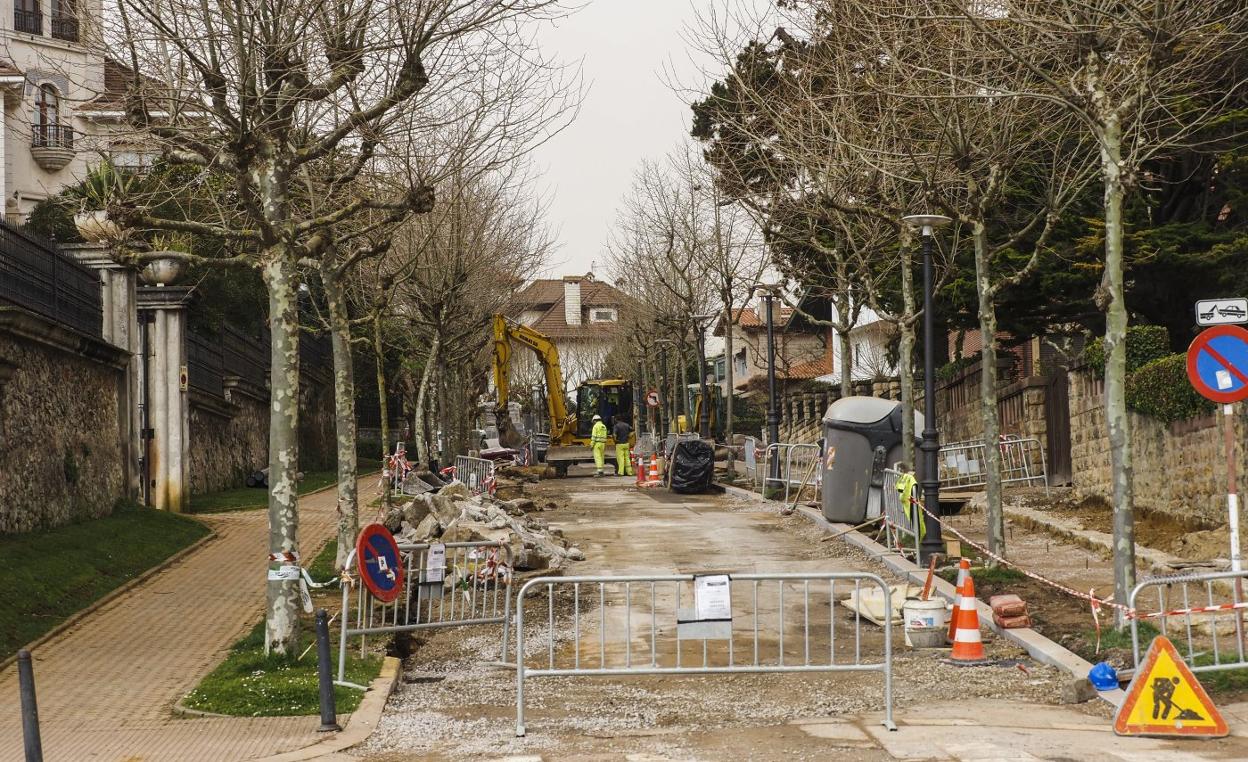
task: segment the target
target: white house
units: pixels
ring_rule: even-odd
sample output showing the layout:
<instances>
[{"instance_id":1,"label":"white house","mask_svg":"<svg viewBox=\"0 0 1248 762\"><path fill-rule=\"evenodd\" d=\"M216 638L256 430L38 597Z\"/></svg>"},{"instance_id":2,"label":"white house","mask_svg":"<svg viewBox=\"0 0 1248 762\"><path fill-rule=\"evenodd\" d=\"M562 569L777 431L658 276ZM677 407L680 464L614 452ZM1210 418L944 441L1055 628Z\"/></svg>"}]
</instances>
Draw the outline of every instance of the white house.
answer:
<instances>
[{"instance_id":1,"label":"white house","mask_svg":"<svg viewBox=\"0 0 1248 762\"><path fill-rule=\"evenodd\" d=\"M0 138L0 198L4 199L3 213L9 220L21 223L37 202L80 180L88 167L103 155L116 153L113 160L120 165L143 164L143 156L120 141L121 98L130 75L119 63L107 59L97 40L98 25L89 23L103 12L100 0L0 0L0 90L3 94L4 118Z\"/></svg>"}]
</instances>

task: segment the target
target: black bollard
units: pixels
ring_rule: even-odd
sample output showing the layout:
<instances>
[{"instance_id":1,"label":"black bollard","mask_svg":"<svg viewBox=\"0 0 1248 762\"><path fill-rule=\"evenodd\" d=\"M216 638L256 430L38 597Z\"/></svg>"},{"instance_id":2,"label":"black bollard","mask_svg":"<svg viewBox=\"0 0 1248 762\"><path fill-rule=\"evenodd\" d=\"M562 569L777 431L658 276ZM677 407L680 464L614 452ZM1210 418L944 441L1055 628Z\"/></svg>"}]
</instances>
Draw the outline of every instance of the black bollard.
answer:
<instances>
[{"instance_id":1,"label":"black bollard","mask_svg":"<svg viewBox=\"0 0 1248 762\"><path fill-rule=\"evenodd\" d=\"M321 718L321 725L317 732L341 731L341 727L336 721L336 708L334 690L331 673L331 657L330 653L328 615L325 609L317 609L315 622L317 642L317 652Z\"/></svg>"},{"instance_id":2,"label":"black bollard","mask_svg":"<svg viewBox=\"0 0 1248 762\"><path fill-rule=\"evenodd\" d=\"M43 758L31 655L28 650L22 649L18 653L19 688L26 762L42 762Z\"/></svg>"}]
</instances>

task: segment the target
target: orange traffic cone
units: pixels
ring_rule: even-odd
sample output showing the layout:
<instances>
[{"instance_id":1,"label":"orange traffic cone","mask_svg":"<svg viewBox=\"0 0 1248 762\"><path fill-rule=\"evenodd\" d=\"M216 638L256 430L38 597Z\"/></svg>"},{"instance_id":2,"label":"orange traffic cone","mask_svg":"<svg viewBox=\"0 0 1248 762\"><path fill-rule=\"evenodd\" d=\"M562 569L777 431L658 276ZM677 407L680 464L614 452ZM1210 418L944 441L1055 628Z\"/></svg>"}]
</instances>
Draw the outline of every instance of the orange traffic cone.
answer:
<instances>
[{"instance_id":1,"label":"orange traffic cone","mask_svg":"<svg viewBox=\"0 0 1248 762\"><path fill-rule=\"evenodd\" d=\"M969 560L963 556L960 561L956 585L952 611L950 615L947 638L950 642L954 641L956 627L958 616L960 600L963 593L966 579L970 577L970 567Z\"/></svg>"},{"instance_id":2,"label":"orange traffic cone","mask_svg":"<svg viewBox=\"0 0 1248 762\"><path fill-rule=\"evenodd\" d=\"M652 454L650 462L648 480L652 482L656 482L660 481L659 468L657 454Z\"/></svg>"},{"instance_id":3,"label":"orange traffic cone","mask_svg":"<svg viewBox=\"0 0 1248 762\"><path fill-rule=\"evenodd\" d=\"M645 483L645 469L643 465L643 456L630 452L630 457L634 465L636 474L636 485L641 486Z\"/></svg>"},{"instance_id":4,"label":"orange traffic cone","mask_svg":"<svg viewBox=\"0 0 1248 762\"><path fill-rule=\"evenodd\" d=\"M981 662L986 659L981 637L974 587L973 577L968 573L965 581L956 616L956 625L951 656L953 662L971 663Z\"/></svg>"}]
</instances>

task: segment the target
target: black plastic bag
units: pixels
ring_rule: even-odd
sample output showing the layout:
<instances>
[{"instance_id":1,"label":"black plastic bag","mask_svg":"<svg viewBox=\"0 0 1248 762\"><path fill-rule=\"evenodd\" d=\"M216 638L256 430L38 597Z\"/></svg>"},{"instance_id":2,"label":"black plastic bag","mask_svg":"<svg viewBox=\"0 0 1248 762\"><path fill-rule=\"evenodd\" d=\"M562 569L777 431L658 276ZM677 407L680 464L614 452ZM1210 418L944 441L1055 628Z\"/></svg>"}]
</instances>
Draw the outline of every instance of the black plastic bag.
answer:
<instances>
[{"instance_id":1,"label":"black plastic bag","mask_svg":"<svg viewBox=\"0 0 1248 762\"><path fill-rule=\"evenodd\" d=\"M690 494L706 492L712 485L714 480L714 449L712 445L702 440L680 440L675 446L670 465L670 487L673 492Z\"/></svg>"}]
</instances>

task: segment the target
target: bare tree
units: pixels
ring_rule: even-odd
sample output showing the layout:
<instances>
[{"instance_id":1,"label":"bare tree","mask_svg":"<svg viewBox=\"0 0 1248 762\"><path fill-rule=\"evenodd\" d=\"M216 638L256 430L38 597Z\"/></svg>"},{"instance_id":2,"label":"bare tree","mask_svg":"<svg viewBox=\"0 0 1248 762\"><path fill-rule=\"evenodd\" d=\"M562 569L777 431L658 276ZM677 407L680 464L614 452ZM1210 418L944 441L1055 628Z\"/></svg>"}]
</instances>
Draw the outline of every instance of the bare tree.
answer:
<instances>
[{"instance_id":1,"label":"bare tree","mask_svg":"<svg viewBox=\"0 0 1248 762\"><path fill-rule=\"evenodd\" d=\"M269 573L266 647L285 654L297 638L297 580L280 568L298 558L297 464L298 372L298 288L301 265L313 265L330 248L333 228L361 214L427 210L432 195L415 177L400 200L363 194L323 214L312 213L299 185L304 173L325 177L322 194L334 198L337 188L378 166L406 166L406 156L380 157L364 149L378 137L401 132L412 101L445 71L461 69L483 47L521 43L524 21L563 12L554 0L414 0L408 3L391 0L294 0L282 4L198 2L186 0L122 0L106 35L126 52L133 74L125 110L129 123L149 136L167 161L229 177L230 196L222 201L219 219L170 218L150 204L109 208L129 228L177 231L216 237L228 242L228 258L259 268L268 287L272 366L270 434Z\"/></svg>"}]
</instances>

